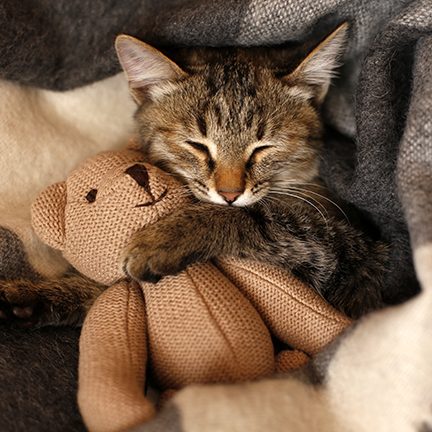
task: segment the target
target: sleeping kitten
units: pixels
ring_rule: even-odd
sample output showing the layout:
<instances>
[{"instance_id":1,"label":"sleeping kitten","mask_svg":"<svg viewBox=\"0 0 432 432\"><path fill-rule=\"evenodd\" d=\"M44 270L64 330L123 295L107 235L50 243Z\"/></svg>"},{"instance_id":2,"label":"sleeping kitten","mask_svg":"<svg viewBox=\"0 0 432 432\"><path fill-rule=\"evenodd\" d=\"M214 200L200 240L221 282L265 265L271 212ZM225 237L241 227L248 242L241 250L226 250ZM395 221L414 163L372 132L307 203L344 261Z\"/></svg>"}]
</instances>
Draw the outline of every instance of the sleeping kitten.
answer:
<instances>
[{"instance_id":1,"label":"sleeping kitten","mask_svg":"<svg viewBox=\"0 0 432 432\"><path fill-rule=\"evenodd\" d=\"M190 263L226 255L249 258L274 264L290 270L306 281L329 302L353 318L382 306L387 254L386 245L368 237L346 220L343 211L330 197L318 178L319 157L321 150L322 123L320 109L344 48L348 26L343 24L308 53L304 47L228 48L183 48L165 54L129 36L119 36L116 42L118 56L127 76L132 94L138 105L136 116L142 149L148 160L179 178L196 199L192 207L177 212L138 233L124 252L124 269L134 279L155 281L165 275L178 273ZM63 324L79 324L95 299L106 288L75 273L55 280L36 280L2 281L0 288L0 322L24 327Z\"/></svg>"},{"instance_id":2,"label":"sleeping kitten","mask_svg":"<svg viewBox=\"0 0 432 432\"><path fill-rule=\"evenodd\" d=\"M203 261L225 255L254 259L284 267L305 280L335 307L352 317L358 317L371 310L381 307L387 256L386 245L369 238L347 221L340 207L329 198L318 177L318 166L321 147L322 124L320 109L344 48L348 25L343 24L327 37L304 58L299 60L299 52L282 47L264 48L208 48L180 49L167 55L129 36L119 36L116 42L117 53L130 85L131 92L139 107L136 116L142 149L148 160L181 179L196 198L195 206L180 211L137 233L124 253L124 269L133 279L155 281L165 275L177 273L194 261Z\"/></svg>"}]
</instances>

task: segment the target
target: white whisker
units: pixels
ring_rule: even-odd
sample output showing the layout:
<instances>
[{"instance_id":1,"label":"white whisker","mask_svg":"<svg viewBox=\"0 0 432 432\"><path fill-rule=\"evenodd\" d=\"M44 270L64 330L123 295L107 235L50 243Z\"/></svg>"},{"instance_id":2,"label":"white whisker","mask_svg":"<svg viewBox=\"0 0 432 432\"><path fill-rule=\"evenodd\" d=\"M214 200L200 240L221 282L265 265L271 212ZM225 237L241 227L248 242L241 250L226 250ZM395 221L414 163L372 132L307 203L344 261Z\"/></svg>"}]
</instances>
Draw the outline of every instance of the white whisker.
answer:
<instances>
[{"instance_id":1,"label":"white whisker","mask_svg":"<svg viewBox=\"0 0 432 432\"><path fill-rule=\"evenodd\" d=\"M300 200L305 202L315 209L321 216L326 224L327 228L328 226L328 222L325 216L320 209L308 200L307 199L294 194L295 193L290 193L286 191L273 191L272 189L272 193L279 195L292 196L290 197L296 198Z\"/></svg>"},{"instance_id":2,"label":"white whisker","mask_svg":"<svg viewBox=\"0 0 432 432\"><path fill-rule=\"evenodd\" d=\"M327 210L325 206L315 198L307 194L307 192L311 192L309 190L305 190L298 188L281 189L275 188L276 189L272 189L272 190L280 192L285 192L301 193L303 197L304 196L311 199L314 202L324 211L328 218L329 215Z\"/></svg>"},{"instance_id":3,"label":"white whisker","mask_svg":"<svg viewBox=\"0 0 432 432\"><path fill-rule=\"evenodd\" d=\"M287 188L280 188L276 187L275 190L283 191L286 190L295 190L301 192L305 194L310 193L319 197L325 200L334 206L344 217L347 221L349 223L351 222L350 221L347 215L344 211L336 202L325 196L309 189L305 189L294 186L290 186ZM317 199L313 201L317 202Z\"/></svg>"}]
</instances>

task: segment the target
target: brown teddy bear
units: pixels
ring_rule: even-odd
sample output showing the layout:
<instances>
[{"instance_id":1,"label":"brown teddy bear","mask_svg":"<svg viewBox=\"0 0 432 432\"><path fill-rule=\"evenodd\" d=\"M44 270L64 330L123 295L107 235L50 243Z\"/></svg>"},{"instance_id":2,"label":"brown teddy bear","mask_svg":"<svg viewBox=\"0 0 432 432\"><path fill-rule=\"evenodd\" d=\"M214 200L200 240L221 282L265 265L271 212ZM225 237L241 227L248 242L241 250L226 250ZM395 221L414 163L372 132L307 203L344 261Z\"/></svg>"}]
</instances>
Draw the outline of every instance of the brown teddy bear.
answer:
<instances>
[{"instance_id":1,"label":"brown teddy bear","mask_svg":"<svg viewBox=\"0 0 432 432\"><path fill-rule=\"evenodd\" d=\"M201 263L192 265L178 275L166 277L156 284L128 281L119 265L121 252L134 232L146 225L154 223L180 206L188 206L189 199L182 186L169 175L143 161L141 153L131 150L98 154L79 166L64 182L55 184L41 193L32 208L33 226L41 238L52 247L62 250L65 257L78 271L99 282L111 286L94 304L85 321L80 342L79 387L79 404L86 426L92 431L121 431L147 420L154 415L153 404L145 397L146 371L148 358L152 379L161 390L176 389L192 383L228 382L252 379L300 366L350 324L350 320L333 309L313 291L287 272L268 265L234 259L221 259L216 263ZM272 336L293 348L275 355Z\"/></svg>"}]
</instances>

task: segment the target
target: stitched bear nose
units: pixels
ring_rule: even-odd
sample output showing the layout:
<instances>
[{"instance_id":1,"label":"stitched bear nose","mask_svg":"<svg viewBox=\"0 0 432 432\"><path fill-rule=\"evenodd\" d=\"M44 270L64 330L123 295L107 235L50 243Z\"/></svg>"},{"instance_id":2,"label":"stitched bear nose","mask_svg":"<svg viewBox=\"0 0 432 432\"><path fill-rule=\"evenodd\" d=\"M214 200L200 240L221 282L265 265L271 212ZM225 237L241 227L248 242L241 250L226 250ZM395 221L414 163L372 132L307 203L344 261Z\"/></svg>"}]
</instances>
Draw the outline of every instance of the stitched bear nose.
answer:
<instances>
[{"instance_id":1,"label":"stitched bear nose","mask_svg":"<svg viewBox=\"0 0 432 432\"><path fill-rule=\"evenodd\" d=\"M228 204L232 204L243 192L243 190L227 191L222 190L218 190L218 192L225 200Z\"/></svg>"},{"instance_id":2,"label":"stitched bear nose","mask_svg":"<svg viewBox=\"0 0 432 432\"><path fill-rule=\"evenodd\" d=\"M151 194L150 186L149 181L149 175L147 170L145 166L141 164L136 164L126 169L125 173L132 177L134 180L150 194Z\"/></svg>"}]
</instances>

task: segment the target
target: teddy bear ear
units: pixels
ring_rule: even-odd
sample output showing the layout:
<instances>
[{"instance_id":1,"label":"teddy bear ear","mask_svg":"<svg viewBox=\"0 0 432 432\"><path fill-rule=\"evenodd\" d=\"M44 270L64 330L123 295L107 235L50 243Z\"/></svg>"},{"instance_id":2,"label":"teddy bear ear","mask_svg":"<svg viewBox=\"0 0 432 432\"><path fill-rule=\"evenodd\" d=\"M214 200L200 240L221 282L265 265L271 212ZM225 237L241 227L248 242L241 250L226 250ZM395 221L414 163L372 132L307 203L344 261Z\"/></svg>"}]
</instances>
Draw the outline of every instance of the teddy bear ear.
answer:
<instances>
[{"instance_id":1,"label":"teddy bear ear","mask_svg":"<svg viewBox=\"0 0 432 432\"><path fill-rule=\"evenodd\" d=\"M63 249L65 238L65 213L67 194L65 181L50 186L41 193L34 202L31 209L31 213L32 225L37 235L41 238L43 242L56 249Z\"/></svg>"}]
</instances>

